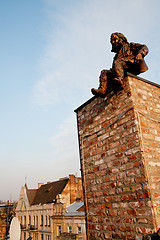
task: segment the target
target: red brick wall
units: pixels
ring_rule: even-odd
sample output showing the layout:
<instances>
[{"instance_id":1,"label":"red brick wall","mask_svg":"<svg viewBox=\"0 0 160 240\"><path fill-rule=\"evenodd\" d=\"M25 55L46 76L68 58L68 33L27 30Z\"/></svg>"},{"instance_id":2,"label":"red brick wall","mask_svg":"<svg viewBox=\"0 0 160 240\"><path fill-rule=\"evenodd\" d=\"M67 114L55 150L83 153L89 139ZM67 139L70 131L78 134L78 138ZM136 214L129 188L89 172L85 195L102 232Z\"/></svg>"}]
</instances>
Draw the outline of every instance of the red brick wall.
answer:
<instances>
[{"instance_id":1,"label":"red brick wall","mask_svg":"<svg viewBox=\"0 0 160 240\"><path fill-rule=\"evenodd\" d=\"M146 158L151 159L153 152L155 157L152 166L156 166L160 152L157 152L159 140L158 134L159 128L158 122L156 122L157 130L153 133L154 137L154 145L150 146L151 139L146 139L148 135L152 136L152 131L146 134L145 129L150 129L150 122L144 126L141 113L148 114L148 107L150 104L150 111L153 119L158 119L158 108L159 88L150 84L127 75L124 81L124 90L115 94L114 92L108 92L106 98L93 98L88 102L76 110L77 114L80 149L82 176L87 216L88 239L133 239L138 235L152 233L156 227L156 219L155 210L152 206L153 200L151 197L152 189L156 193L154 197L159 199L159 195L155 188L159 186L160 174L155 171L153 174L150 166L151 175L148 172L149 162ZM154 96L154 106L149 102ZM156 108L155 115L151 111ZM143 91L146 91L145 97ZM154 184L152 186L151 179Z\"/></svg>"},{"instance_id":2,"label":"red brick wall","mask_svg":"<svg viewBox=\"0 0 160 240\"><path fill-rule=\"evenodd\" d=\"M61 195L62 195L62 199L63 197L65 204L66 202L66 206L70 205L71 204L77 200L79 199L79 200L83 201L83 194L82 183L82 179L80 177L76 177L76 176L72 174L70 175L69 176L69 180L67 185L64 189Z\"/></svg>"},{"instance_id":3,"label":"red brick wall","mask_svg":"<svg viewBox=\"0 0 160 240\"><path fill-rule=\"evenodd\" d=\"M146 83L142 83L135 78L129 78L131 88L132 96L131 96L133 101L137 119L140 136L141 143L143 150L143 154L144 162L146 173L146 177L148 178L150 191L151 193L151 197L155 218L155 223L156 229L160 228L160 88L155 86L151 86L150 84Z\"/></svg>"},{"instance_id":4,"label":"red brick wall","mask_svg":"<svg viewBox=\"0 0 160 240\"><path fill-rule=\"evenodd\" d=\"M5 240L6 228L6 224L4 224L1 220L0 223L0 240Z\"/></svg>"}]
</instances>

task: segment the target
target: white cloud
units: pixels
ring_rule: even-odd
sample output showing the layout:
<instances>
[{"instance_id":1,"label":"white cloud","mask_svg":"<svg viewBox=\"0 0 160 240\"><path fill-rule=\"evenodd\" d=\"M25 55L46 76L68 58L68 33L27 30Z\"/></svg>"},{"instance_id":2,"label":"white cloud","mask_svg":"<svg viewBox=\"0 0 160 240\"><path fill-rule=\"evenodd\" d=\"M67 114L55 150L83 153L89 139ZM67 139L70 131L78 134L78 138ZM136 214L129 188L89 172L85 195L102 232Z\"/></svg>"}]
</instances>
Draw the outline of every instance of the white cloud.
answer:
<instances>
[{"instance_id":1,"label":"white cloud","mask_svg":"<svg viewBox=\"0 0 160 240\"><path fill-rule=\"evenodd\" d=\"M157 0L155 6L151 1L141 0L130 1L124 0L120 1L118 0L112 1L102 0L72 1L68 5L62 1L57 4L57 1L47 0L47 13L49 17L49 26L46 32L47 42L44 55L40 58L39 73L40 78L36 82L34 88L34 102L38 105L43 106L63 103L61 109L56 108L61 111L65 108L67 103L67 110L73 111L73 103L77 108L79 103L83 98L85 102L91 96L90 92L90 88L98 86L98 77L101 70L105 68L110 68L112 63L113 55L110 51L111 47L109 40L111 33L117 31L124 33L129 41L144 43L148 45L151 50L147 58L147 62L149 66L149 71L141 77L150 76L149 79L153 81L157 81L157 74L159 77L159 66L158 66L160 55L160 48L157 39L160 39L160 32L156 30L156 34L152 32L153 26L157 26L158 19L160 18L158 10L160 4ZM55 132L59 132L49 139L49 141L53 148L52 152L48 153L48 159L55 159L52 164L55 170L59 168L57 162L63 165L64 169L76 169L79 163L76 122L73 116L68 119L59 120L60 128ZM59 7L57 11L55 10L57 6ZM158 17L155 20L154 16Z\"/></svg>"},{"instance_id":2,"label":"white cloud","mask_svg":"<svg viewBox=\"0 0 160 240\"><path fill-rule=\"evenodd\" d=\"M35 83L34 92L34 102L40 105L55 104L60 101L68 101L79 91L80 91L89 98L90 88L98 86L98 78L100 71L104 68L110 68L112 63L113 54L109 53L111 48L109 41L110 34L115 31L123 32L132 41L138 41L140 37L143 41L143 37L147 35L147 26L152 28L152 21L148 14L152 16L150 9L151 4L149 1L139 0L133 1L117 1L112 2L104 0L90 0L86 1L78 2L73 1L71 5L61 4L61 11L56 12L55 9L56 4L55 1L47 1L50 27L47 34L47 42L46 51L41 60L40 69L40 74L42 77ZM142 28L145 24L146 28Z\"/></svg>"},{"instance_id":3,"label":"white cloud","mask_svg":"<svg viewBox=\"0 0 160 240\"><path fill-rule=\"evenodd\" d=\"M109 40L111 33L117 31L124 33L129 41L146 43L150 50L149 54L146 58L149 69L145 74L139 75L153 81L160 82L160 72L159 68L160 56L160 43L159 45L160 33L159 28L160 16L159 12L160 4L160 0L136 0L132 1L124 0L84 0L78 1L72 0L68 1L64 0L43 0L46 13L48 20L43 22L42 31L46 39L46 44L44 49L39 49L39 44L34 48L37 52L37 46L39 50L44 52L38 62L38 75L33 88L33 101L36 105L46 107L52 105L57 105L54 109L50 108L47 112L49 120L43 117L44 111L29 112L24 104L25 116L32 116L38 120L37 128L35 130L35 125L29 126L32 121L21 121L26 131L26 135L18 126L16 134L17 137L17 147L15 138L11 148L7 145L8 153L11 153L11 157L4 151L3 163L7 163L12 162L9 171L7 166L2 167L4 170L1 177L2 181L7 180L1 192L12 191L16 194L17 188L17 183L23 184L26 172L32 187L33 181L37 187L37 181L46 181L56 179L65 176L70 173L75 173L79 167L79 157L77 139L76 119L72 116L66 120L66 112L68 116L75 107L87 100L91 97L90 88L98 86L98 77L101 70L110 68L112 63L113 55L110 51L111 47ZM22 107L24 103L23 98L20 99L20 116L14 109L14 115L17 115L16 127L23 114ZM14 120L12 117L12 121L8 121L10 127L6 128L5 137L11 128L14 129ZM9 177L14 170L17 177L12 177L15 181L9 182ZM15 85L12 80L11 89L14 84L19 91L23 90L21 84ZM22 149L19 149L23 141L18 141L25 136L25 140ZM49 140L49 145L47 141L48 134L54 135ZM21 58L17 50L18 62ZM24 23L22 20L22 33L24 29ZM43 8L42 11L37 13L42 15ZM28 54L32 57L32 51ZM37 18L36 12L33 17ZM30 21L26 21L26 24L30 23ZM26 42L22 42L24 47ZM25 82L25 77L21 83ZM2 91L5 95L4 87ZM33 134L28 135L28 131ZM34 135L38 135L37 140ZM28 38L26 38L27 44L28 44ZM4 109L7 106L5 102ZM31 29L33 26L28 25ZM42 128L47 130L42 131ZM28 87L29 81L26 86Z\"/></svg>"}]
</instances>

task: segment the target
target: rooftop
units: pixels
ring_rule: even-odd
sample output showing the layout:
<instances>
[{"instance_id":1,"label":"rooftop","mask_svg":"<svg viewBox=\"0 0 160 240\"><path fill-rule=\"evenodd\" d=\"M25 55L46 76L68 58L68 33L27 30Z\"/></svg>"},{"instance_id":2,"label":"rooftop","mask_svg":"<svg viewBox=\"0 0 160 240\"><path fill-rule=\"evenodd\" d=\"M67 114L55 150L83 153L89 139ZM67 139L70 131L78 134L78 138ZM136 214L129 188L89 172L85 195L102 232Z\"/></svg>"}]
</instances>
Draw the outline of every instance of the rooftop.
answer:
<instances>
[{"instance_id":1,"label":"rooftop","mask_svg":"<svg viewBox=\"0 0 160 240\"><path fill-rule=\"evenodd\" d=\"M85 214L85 212L83 210L84 202L75 202L73 203L67 207L67 212L66 210L65 216L72 216L70 215L74 216L72 215L80 216L84 216Z\"/></svg>"},{"instance_id":2,"label":"rooftop","mask_svg":"<svg viewBox=\"0 0 160 240\"><path fill-rule=\"evenodd\" d=\"M69 179L68 178L57 181L53 182L52 182L45 184L41 185L41 187L37 189L28 189L27 185L25 185L26 189L27 195L30 205L33 205L46 204L55 202L56 198L56 196L62 192L68 182Z\"/></svg>"}]
</instances>

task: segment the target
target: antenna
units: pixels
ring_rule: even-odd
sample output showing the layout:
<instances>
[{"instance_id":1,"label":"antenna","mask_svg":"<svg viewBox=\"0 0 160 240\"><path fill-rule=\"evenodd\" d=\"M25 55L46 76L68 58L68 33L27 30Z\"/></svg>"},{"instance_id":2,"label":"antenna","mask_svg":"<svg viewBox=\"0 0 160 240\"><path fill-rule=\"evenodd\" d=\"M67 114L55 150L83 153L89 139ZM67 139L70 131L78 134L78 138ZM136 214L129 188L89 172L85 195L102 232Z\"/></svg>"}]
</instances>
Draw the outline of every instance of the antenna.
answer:
<instances>
[{"instance_id":1,"label":"antenna","mask_svg":"<svg viewBox=\"0 0 160 240\"><path fill-rule=\"evenodd\" d=\"M10 204L12 201L12 193L10 193Z\"/></svg>"},{"instance_id":2,"label":"antenna","mask_svg":"<svg viewBox=\"0 0 160 240\"><path fill-rule=\"evenodd\" d=\"M25 176L25 183L27 186L27 176Z\"/></svg>"}]
</instances>

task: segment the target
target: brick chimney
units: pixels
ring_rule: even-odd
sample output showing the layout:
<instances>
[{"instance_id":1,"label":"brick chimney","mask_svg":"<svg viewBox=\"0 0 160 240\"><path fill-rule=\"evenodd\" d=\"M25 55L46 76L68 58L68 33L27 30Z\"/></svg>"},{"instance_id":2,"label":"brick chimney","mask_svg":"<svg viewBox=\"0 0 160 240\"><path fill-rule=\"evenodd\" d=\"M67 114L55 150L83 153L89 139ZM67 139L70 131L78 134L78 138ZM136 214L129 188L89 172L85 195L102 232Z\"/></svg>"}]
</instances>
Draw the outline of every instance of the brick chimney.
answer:
<instances>
[{"instance_id":1,"label":"brick chimney","mask_svg":"<svg viewBox=\"0 0 160 240\"><path fill-rule=\"evenodd\" d=\"M80 153L80 160L82 173L83 189L85 200L87 220L87 231L88 239L133 239L137 236L152 233L160 228L160 129L160 86L146 80L130 74L128 74L124 80L124 88L122 91L115 93L109 89L106 98L94 97L75 110L77 114L78 130Z\"/></svg>"}]
</instances>

